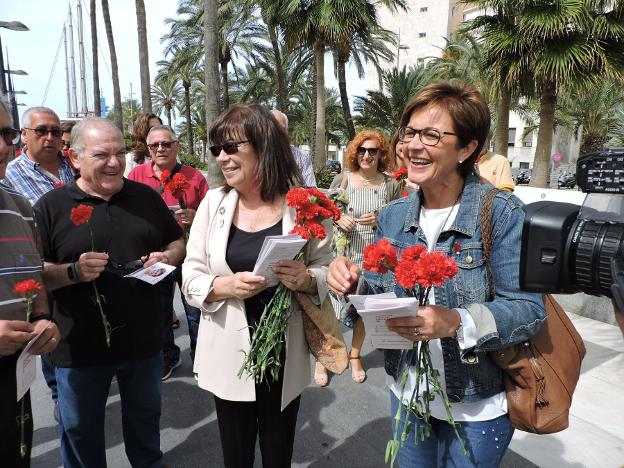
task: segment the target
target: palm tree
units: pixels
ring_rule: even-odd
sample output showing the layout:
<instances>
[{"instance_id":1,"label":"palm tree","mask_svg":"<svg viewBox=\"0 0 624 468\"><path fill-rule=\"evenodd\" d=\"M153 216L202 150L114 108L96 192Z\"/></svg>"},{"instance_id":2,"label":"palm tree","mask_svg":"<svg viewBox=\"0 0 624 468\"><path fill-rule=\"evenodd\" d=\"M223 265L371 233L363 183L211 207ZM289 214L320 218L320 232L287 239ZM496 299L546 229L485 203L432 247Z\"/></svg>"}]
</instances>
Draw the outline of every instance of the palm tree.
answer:
<instances>
[{"instance_id":1,"label":"palm tree","mask_svg":"<svg viewBox=\"0 0 624 468\"><path fill-rule=\"evenodd\" d=\"M475 20L475 27L481 27L481 32L488 47L484 51L486 62L499 69L506 83L523 83L528 73L534 78L536 93L540 96L539 127L531 185L544 188L548 182L557 95L561 85L574 83L575 89L581 89L591 83L606 77L621 77L624 60L624 50L621 46L621 39L624 28L624 5L620 2L615 2L612 8L609 3L601 0L560 0L556 2L537 2L530 0L478 0L473 3L482 8L489 8L495 11L513 12L509 21L499 21L495 28L492 15L483 15Z\"/></svg>"},{"instance_id":2,"label":"palm tree","mask_svg":"<svg viewBox=\"0 0 624 468\"><path fill-rule=\"evenodd\" d=\"M412 66L408 71L405 66L399 73L395 67L391 70L382 72L380 76L383 85L381 91L367 91L366 96L359 96L355 98L354 110L360 114L354 118L356 125L362 128L376 129L384 132L390 137L396 130L402 114L409 100L423 87L435 80L435 76L430 69L420 66Z\"/></svg>"},{"instance_id":3,"label":"palm tree","mask_svg":"<svg viewBox=\"0 0 624 468\"><path fill-rule=\"evenodd\" d=\"M137 21L138 41L141 89L141 97L143 112L148 113L152 113L152 103L150 93L150 82L149 63L147 37L146 20L146 16L144 0L135 0L135 4Z\"/></svg>"},{"instance_id":4,"label":"palm tree","mask_svg":"<svg viewBox=\"0 0 624 468\"><path fill-rule=\"evenodd\" d=\"M203 43L204 47L204 76L206 93L205 96L205 105L206 121L209 123L213 122L219 114L219 103L218 48L218 21L217 16L218 4L218 0L204 0L204 39Z\"/></svg>"},{"instance_id":5,"label":"palm tree","mask_svg":"<svg viewBox=\"0 0 624 468\"><path fill-rule=\"evenodd\" d=\"M103 17L105 25L106 34L110 52L114 96L115 118L115 125L123 132L123 112L119 112L122 107L121 94L120 90L117 59L115 48L114 39L110 17L108 0L102 0L102 5Z\"/></svg>"},{"instance_id":6,"label":"palm tree","mask_svg":"<svg viewBox=\"0 0 624 468\"><path fill-rule=\"evenodd\" d=\"M152 85L151 90L153 111L158 115L160 115L164 112L167 118L167 122L169 126L172 126L173 113L181 99L183 92L180 84L176 78L166 74L157 74L154 85Z\"/></svg>"},{"instance_id":7,"label":"palm tree","mask_svg":"<svg viewBox=\"0 0 624 468\"><path fill-rule=\"evenodd\" d=\"M94 105L94 111L96 116L101 116L101 103L99 83L98 51L97 29L96 12L97 5L96 0L90 0L90 17L91 35L92 57L93 62L92 65L93 85Z\"/></svg>"}]
</instances>

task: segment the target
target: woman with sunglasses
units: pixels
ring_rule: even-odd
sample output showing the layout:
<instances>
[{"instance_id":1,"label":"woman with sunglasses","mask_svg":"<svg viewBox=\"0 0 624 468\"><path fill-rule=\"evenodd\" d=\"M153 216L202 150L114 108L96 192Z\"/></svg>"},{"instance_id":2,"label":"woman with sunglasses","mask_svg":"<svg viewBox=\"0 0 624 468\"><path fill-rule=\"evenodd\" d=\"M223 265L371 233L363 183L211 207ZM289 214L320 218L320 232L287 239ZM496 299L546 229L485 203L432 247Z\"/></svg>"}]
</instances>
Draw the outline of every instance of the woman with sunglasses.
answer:
<instances>
[{"instance_id":1,"label":"woman with sunglasses","mask_svg":"<svg viewBox=\"0 0 624 468\"><path fill-rule=\"evenodd\" d=\"M250 330L257 325L263 310L275 293L276 287L268 287L266 278L252 273L263 242L267 236L286 234L294 227L296 212L285 204L285 196L289 189L301 185L301 178L286 135L273 115L261 105L232 106L216 119L209 130L210 150L223 174L226 185L209 191L197 210L187 246L187 256L183 266L183 290L188 302L202 310L194 367L200 387L213 393L215 402L225 466L229 468L253 468L256 439L258 435L264 468L290 468L301 392L310 382L310 355L304 334L302 312L295 300L291 305L287 328L284 336L285 348L281 357L282 366L276 380L269 376L258 383L246 374L238 375L250 345ZM324 240L312 239L306 244L303 261L284 260L273 269L281 283L291 290L326 298L325 269L331 259L331 229L328 235Z\"/></svg>"},{"instance_id":2,"label":"woman with sunglasses","mask_svg":"<svg viewBox=\"0 0 624 468\"><path fill-rule=\"evenodd\" d=\"M373 242L378 212L381 207L401 196L400 186L392 177L384 173L390 162L389 147L384 135L380 131L365 130L358 133L348 146L345 155L345 164L349 171L344 171L335 177L329 190L338 190L340 199L341 217L335 224L334 239L334 253L346 256L361 267L363 258L362 253L364 247ZM344 310L340 301L332 297L332 301L338 317L345 325L353 329L351 351L349 356L352 372L352 378L357 384L366 380L366 373L362 365L360 354L365 336L365 330L362 320L354 309ZM325 387L328 383L328 374L323 365L317 362L315 366L315 384Z\"/></svg>"},{"instance_id":3,"label":"woman with sunglasses","mask_svg":"<svg viewBox=\"0 0 624 468\"><path fill-rule=\"evenodd\" d=\"M391 330L411 342L429 341L433 365L440 374L441 387L450 402L450 410L462 441L457 439L454 428L447 420L447 412L443 401L437 394L430 404L431 414L426 422L406 407L413 392L420 391L423 399L435 392L427 381L417 385L412 351L405 353L398 349L383 350L395 433L401 435L408 419L408 436L398 453L398 464L401 468L457 466L466 467L498 467L514 434L507 412L507 405L501 370L488 355L488 351L505 348L525 341L537 333L546 319L541 294L522 292L519 285L520 244L524 214L521 201L508 192L497 192L491 204L491 227L487 233L481 231L481 213L485 194L494 187L478 179L474 169L475 162L487 138L490 126L490 112L479 91L471 85L453 81L434 83L424 88L408 104L400 120L399 137L403 142L403 153L408 163L408 179L419 185L419 191L392 203L380 212L375 240L385 239L395 247L400 256L406 248L416 245L451 256L459 268L458 274L430 292L427 305L419 307L417 316L388 319L386 323ZM342 295L351 291L361 277L361 267L348 258L339 257L330 265L327 281L332 290ZM407 294L397 283L394 272L376 273L365 271L360 293L393 292L402 297ZM483 249L483 238L488 235L491 240L490 256L486 258ZM487 265L491 268L493 288L488 283ZM405 381L400 380L406 367L410 377ZM395 417L402 404L399 422Z\"/></svg>"}]
</instances>

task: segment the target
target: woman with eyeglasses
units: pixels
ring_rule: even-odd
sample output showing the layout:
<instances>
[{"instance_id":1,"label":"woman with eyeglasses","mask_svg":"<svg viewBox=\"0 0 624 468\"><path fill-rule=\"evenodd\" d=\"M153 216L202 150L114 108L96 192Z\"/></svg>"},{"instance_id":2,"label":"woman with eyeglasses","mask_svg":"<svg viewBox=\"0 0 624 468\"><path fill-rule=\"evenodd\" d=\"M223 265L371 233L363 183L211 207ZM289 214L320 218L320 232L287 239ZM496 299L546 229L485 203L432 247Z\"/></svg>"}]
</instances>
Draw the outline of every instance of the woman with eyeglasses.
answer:
<instances>
[{"instance_id":1,"label":"woman with eyeglasses","mask_svg":"<svg viewBox=\"0 0 624 468\"><path fill-rule=\"evenodd\" d=\"M413 362L414 354L396 349L384 350L386 378L390 391L393 430L400 435L408 419L408 436L398 453L399 467L499 466L513 435L513 429L507 414L507 405L501 370L488 355L488 351L500 349L525 341L537 333L546 318L540 294L521 292L519 285L519 267L521 236L524 214L521 201L508 192L497 192L490 205L491 227L487 233L481 231L481 212L485 194L493 187L479 179L474 171L475 162L488 135L490 124L490 112L479 91L471 85L453 81L434 83L424 88L407 106L400 120L399 137L403 142L403 153L407 162L409 180L419 185L419 191L392 203L380 212L375 240L386 239L397 249L399 256L408 247L416 245L451 256L459 268L457 275L440 286L434 287L428 298L428 305L419 307L417 316L388 319L386 324L395 333L412 342L429 341L432 363L440 374L441 385L451 404L451 411L467 453L462 450L441 398L437 395L430 404L431 415L426 422L419 418L405 406L414 391L434 393L427 381L417 385ZM339 257L330 266L327 279L330 287L338 294L351 293L362 274L360 266L346 257ZM390 292L405 296L392 271L383 274L364 271L360 291L364 294ZM483 254L483 236L491 236L491 250L488 258ZM400 377L407 366L409 375L404 388ZM488 283L487 264L491 268L493 288ZM399 405L403 405L399 422L395 418Z\"/></svg>"},{"instance_id":2,"label":"woman with eyeglasses","mask_svg":"<svg viewBox=\"0 0 624 468\"><path fill-rule=\"evenodd\" d=\"M137 117L134 123L131 137L131 141L129 146L131 151L126 154L126 164L123 177L127 177L134 167L151 161L150 153L146 143L146 138L149 131L153 126L162 125L162 121L157 115L150 113L143 113Z\"/></svg>"},{"instance_id":3,"label":"woman with eyeglasses","mask_svg":"<svg viewBox=\"0 0 624 468\"><path fill-rule=\"evenodd\" d=\"M302 312L295 300L291 305L287 328L284 336L285 348L281 357L282 366L276 380L269 376L258 383L246 374L239 375L245 355L250 349L251 329L257 325L263 310L275 293L277 287L268 287L266 278L252 273L262 245L267 236L288 234L294 226L296 211L285 204L285 194L293 187L300 186L301 178L286 135L273 115L264 107L256 104L230 107L216 119L209 130L210 150L223 174L226 185L209 191L197 210L187 246L187 256L183 265L183 290L188 302L202 310L194 367L200 387L213 393L215 402L225 466L229 468L253 468L256 439L258 435L264 468L290 467L301 392L310 382L310 355L304 334ZM325 268L331 260L329 223L325 240L312 239L305 245L303 262L287 260L278 263L274 270L281 283L291 290L309 293L322 300L326 297Z\"/></svg>"},{"instance_id":4,"label":"woman with eyeglasses","mask_svg":"<svg viewBox=\"0 0 624 468\"><path fill-rule=\"evenodd\" d=\"M341 217L335 224L333 248L335 255L344 255L352 261L361 266L363 258L362 253L364 247L373 241L379 208L402 195L399 184L384 172L391 162L388 143L382 132L370 130L365 130L358 133L348 146L345 155L345 165L348 169L335 177L330 187L330 192L341 210ZM365 329L361 318L353 308L346 310L338 299L331 298L338 317L346 326L354 330L349 358L352 372L352 379L357 383L363 383L366 378L366 372L363 367L360 355L365 336ZM315 366L315 383L320 386L326 386L329 382L327 371L323 365L317 362Z\"/></svg>"}]
</instances>

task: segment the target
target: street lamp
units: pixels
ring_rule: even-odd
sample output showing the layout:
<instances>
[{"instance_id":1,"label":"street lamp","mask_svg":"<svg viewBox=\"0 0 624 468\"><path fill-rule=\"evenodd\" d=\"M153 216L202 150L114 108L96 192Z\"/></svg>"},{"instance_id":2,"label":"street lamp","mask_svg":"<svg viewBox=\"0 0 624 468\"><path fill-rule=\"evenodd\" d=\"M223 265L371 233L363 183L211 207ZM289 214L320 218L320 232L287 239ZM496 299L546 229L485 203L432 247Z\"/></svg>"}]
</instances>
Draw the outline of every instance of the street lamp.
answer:
<instances>
[{"instance_id":1,"label":"street lamp","mask_svg":"<svg viewBox=\"0 0 624 468\"><path fill-rule=\"evenodd\" d=\"M28 27L22 23L18 21L9 21L11 22L0 21L0 28L5 28L10 30L19 31L29 31Z\"/></svg>"},{"instance_id":2,"label":"street lamp","mask_svg":"<svg viewBox=\"0 0 624 468\"><path fill-rule=\"evenodd\" d=\"M397 73L399 70L399 64L400 50L405 50L410 49L410 46L406 44L400 44L400 42L397 46L397 64L396 62Z\"/></svg>"},{"instance_id":3,"label":"street lamp","mask_svg":"<svg viewBox=\"0 0 624 468\"><path fill-rule=\"evenodd\" d=\"M19 69L20 70L14 70L4 69L4 73L9 74L11 74L21 76L26 76L29 74L23 70Z\"/></svg>"},{"instance_id":4,"label":"street lamp","mask_svg":"<svg viewBox=\"0 0 624 468\"><path fill-rule=\"evenodd\" d=\"M24 91L19 91L19 90L17 91L13 90L12 93L15 94L22 94L24 95L28 93Z\"/></svg>"}]
</instances>

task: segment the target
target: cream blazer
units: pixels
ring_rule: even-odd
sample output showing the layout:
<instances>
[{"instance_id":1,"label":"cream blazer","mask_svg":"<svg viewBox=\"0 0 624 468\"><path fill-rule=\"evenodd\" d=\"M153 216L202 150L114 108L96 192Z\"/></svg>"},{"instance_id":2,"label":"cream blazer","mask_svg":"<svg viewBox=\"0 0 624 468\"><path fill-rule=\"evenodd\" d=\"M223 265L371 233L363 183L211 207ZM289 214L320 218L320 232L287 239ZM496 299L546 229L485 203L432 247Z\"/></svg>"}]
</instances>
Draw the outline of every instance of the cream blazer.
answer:
<instances>
[{"instance_id":1,"label":"cream blazer","mask_svg":"<svg viewBox=\"0 0 624 468\"><path fill-rule=\"evenodd\" d=\"M209 303L205 302L216 277L233 274L226 262L225 253L233 217L238 202L238 193L233 188L227 195L219 188L209 191L201 203L195 216L187 246L187 255L182 267L183 281L182 290L188 302L201 310L201 314L194 366L194 371L198 374L199 386L222 399L233 401L255 401L255 382L247 375L237 376L243 363L244 355L250 349L250 334L245 312L244 301L233 298ZM310 355L304 334L301 309L294 299L286 334L286 355L281 405L282 411L311 382ZM328 223L327 227L328 236L323 240L314 239L306 244L304 260L316 276L318 292L317 300L322 301L327 294L326 278L327 266L331 260L330 244L332 231ZM284 235L294 227L295 210L284 204L282 224Z\"/></svg>"}]
</instances>

